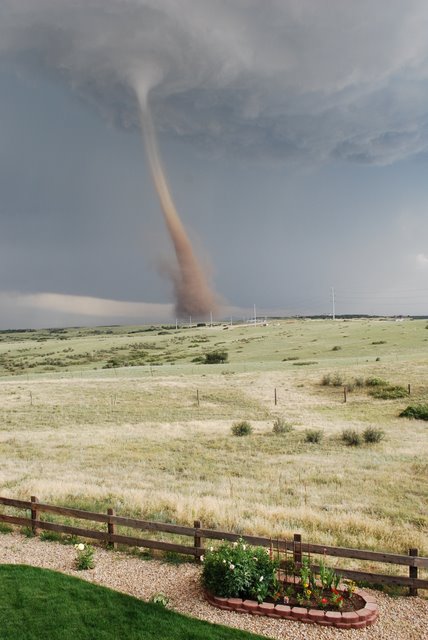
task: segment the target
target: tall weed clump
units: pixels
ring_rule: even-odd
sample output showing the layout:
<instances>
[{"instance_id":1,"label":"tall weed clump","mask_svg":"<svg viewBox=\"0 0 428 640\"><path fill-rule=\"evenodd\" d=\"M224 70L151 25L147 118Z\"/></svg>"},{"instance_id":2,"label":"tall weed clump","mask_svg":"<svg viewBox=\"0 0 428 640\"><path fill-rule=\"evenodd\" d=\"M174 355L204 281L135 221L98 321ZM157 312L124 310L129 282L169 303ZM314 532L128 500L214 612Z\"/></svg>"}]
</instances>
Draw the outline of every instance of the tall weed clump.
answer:
<instances>
[{"instance_id":1,"label":"tall weed clump","mask_svg":"<svg viewBox=\"0 0 428 640\"><path fill-rule=\"evenodd\" d=\"M423 420L428 421L428 404L420 404L418 405L410 405L399 414L399 417L405 417L413 419Z\"/></svg>"},{"instance_id":2,"label":"tall weed clump","mask_svg":"<svg viewBox=\"0 0 428 640\"><path fill-rule=\"evenodd\" d=\"M241 421L233 424L231 428L232 435L239 437L250 435L252 433L253 429L250 423L246 421Z\"/></svg>"},{"instance_id":3,"label":"tall weed clump","mask_svg":"<svg viewBox=\"0 0 428 640\"><path fill-rule=\"evenodd\" d=\"M293 426L284 419L280 417L276 417L274 421L272 431L276 434L282 434L287 433L293 430Z\"/></svg>"}]
</instances>

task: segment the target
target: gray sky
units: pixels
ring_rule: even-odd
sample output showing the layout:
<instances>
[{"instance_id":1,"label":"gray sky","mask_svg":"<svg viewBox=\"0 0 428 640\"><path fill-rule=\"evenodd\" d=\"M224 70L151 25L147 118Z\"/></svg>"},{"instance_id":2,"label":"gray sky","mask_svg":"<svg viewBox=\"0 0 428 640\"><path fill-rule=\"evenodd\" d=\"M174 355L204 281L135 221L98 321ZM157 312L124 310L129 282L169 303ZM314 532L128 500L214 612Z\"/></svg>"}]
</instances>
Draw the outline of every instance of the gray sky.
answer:
<instances>
[{"instance_id":1,"label":"gray sky","mask_svg":"<svg viewBox=\"0 0 428 640\"><path fill-rule=\"evenodd\" d=\"M164 163L180 215L224 305L222 314L243 317L256 305L260 313L331 313L331 287L335 289L337 313L428 314L428 4L423 0L361 0L350 4L339 0L29 0L1 0L0 13L0 328L141 322L174 319L172 288L162 266L173 261L173 251L149 174L138 122L138 105L134 89L136 77L151 86L150 101Z\"/></svg>"}]
</instances>

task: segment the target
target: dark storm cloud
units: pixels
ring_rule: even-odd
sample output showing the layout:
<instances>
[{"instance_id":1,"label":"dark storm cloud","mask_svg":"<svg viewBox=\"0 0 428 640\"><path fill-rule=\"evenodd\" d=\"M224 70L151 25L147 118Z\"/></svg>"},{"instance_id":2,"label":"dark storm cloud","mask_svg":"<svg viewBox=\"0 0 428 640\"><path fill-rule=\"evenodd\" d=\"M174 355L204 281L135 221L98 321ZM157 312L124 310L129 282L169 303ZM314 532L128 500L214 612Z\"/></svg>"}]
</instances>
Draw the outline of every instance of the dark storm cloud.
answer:
<instances>
[{"instance_id":1,"label":"dark storm cloud","mask_svg":"<svg viewBox=\"0 0 428 640\"><path fill-rule=\"evenodd\" d=\"M60 75L74 90L90 101L108 118L125 127L139 126L134 88L136 76L156 74L152 96L157 128L206 147L224 148L248 155L320 160L331 157L366 163L386 164L424 150L428 147L427 114L428 5L422 0L345 3L340 0L319 3L307 0L179 0L3 0L0 10L0 50L3 58Z\"/></svg>"}]
</instances>

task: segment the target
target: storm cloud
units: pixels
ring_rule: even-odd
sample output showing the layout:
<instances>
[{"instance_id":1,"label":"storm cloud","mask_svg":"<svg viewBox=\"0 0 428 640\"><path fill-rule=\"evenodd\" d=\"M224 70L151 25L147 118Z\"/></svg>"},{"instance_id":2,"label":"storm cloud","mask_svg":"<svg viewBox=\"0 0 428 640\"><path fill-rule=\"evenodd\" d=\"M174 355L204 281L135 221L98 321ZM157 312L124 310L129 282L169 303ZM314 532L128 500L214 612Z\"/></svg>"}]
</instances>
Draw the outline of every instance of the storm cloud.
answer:
<instances>
[{"instance_id":1,"label":"storm cloud","mask_svg":"<svg viewBox=\"0 0 428 640\"><path fill-rule=\"evenodd\" d=\"M202 147L259 157L266 156L294 161L340 159L357 162L387 164L425 150L428 145L427 105L428 91L428 5L422 0L345 3L340 0L319 3L308 0L179 0L3 0L0 9L0 56L21 65L56 74L118 126L138 128L139 116L133 85L135 74L157 74L151 94L157 129L184 139Z\"/></svg>"}]
</instances>

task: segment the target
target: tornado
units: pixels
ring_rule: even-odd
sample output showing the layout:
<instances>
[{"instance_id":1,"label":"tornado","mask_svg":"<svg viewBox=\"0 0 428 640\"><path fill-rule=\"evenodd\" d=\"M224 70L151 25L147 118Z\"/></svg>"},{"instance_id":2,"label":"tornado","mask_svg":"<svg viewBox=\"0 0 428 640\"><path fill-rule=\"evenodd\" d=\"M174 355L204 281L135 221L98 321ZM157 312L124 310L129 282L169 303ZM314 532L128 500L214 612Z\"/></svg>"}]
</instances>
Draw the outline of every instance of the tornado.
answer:
<instances>
[{"instance_id":1,"label":"tornado","mask_svg":"<svg viewBox=\"0 0 428 640\"><path fill-rule=\"evenodd\" d=\"M138 82L135 87L140 107L140 116L143 138L152 178L160 203L165 223L173 245L177 262L177 267L169 271L173 283L175 299L175 309L177 317L187 317L204 318L217 309L217 297L208 284L207 277L195 254L190 240L178 213L171 194L161 160L149 104L147 86L142 82Z\"/></svg>"}]
</instances>

